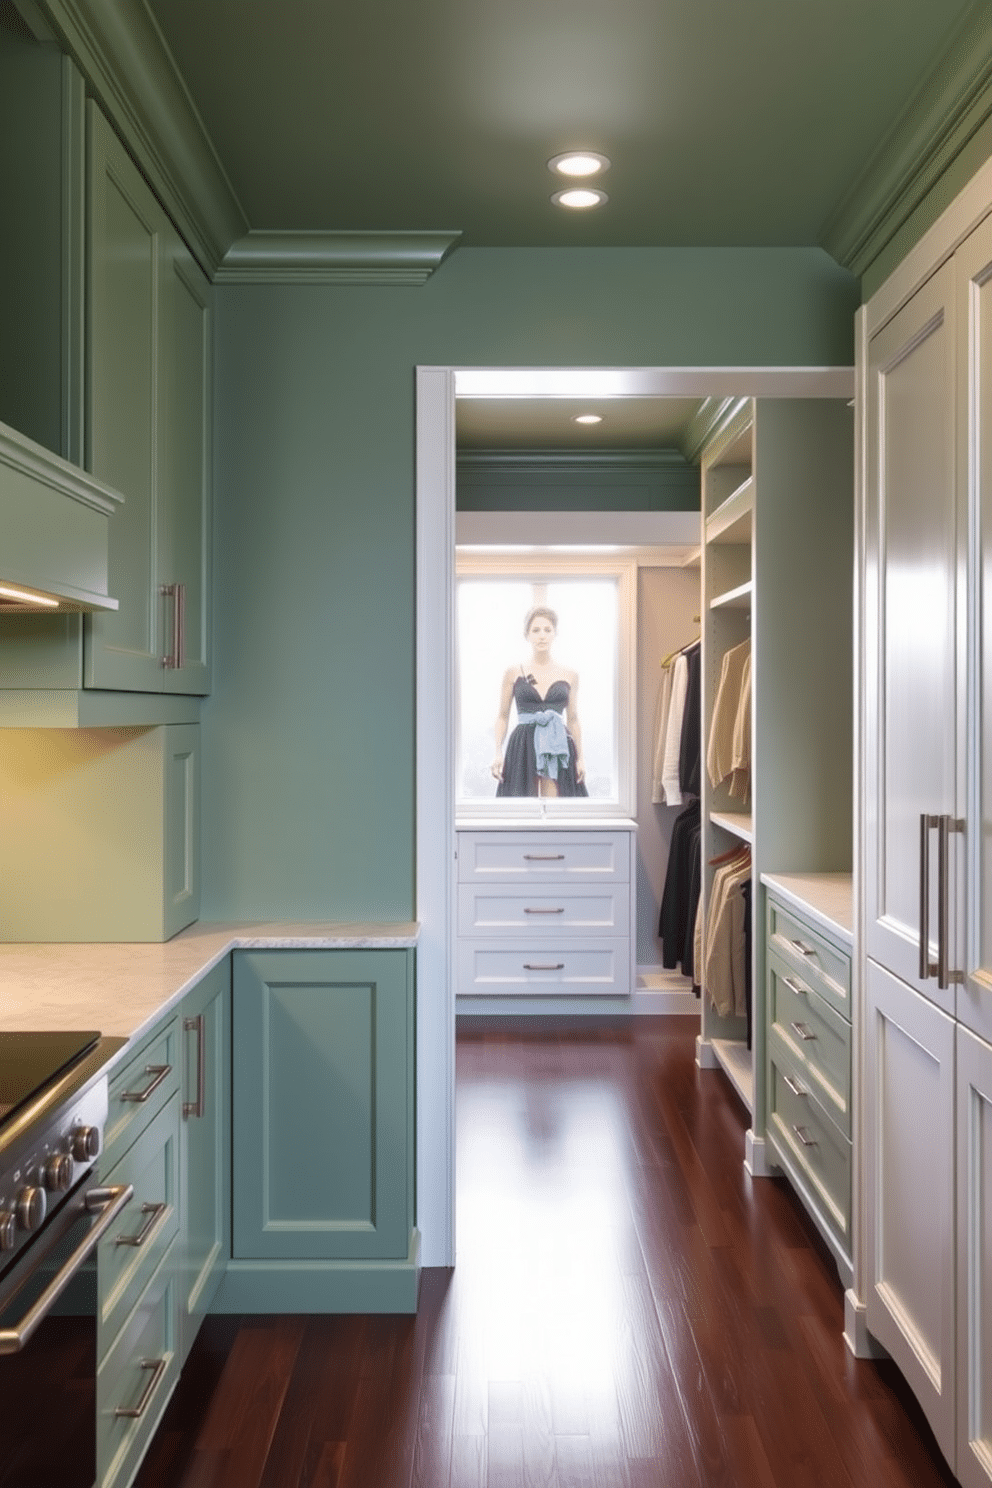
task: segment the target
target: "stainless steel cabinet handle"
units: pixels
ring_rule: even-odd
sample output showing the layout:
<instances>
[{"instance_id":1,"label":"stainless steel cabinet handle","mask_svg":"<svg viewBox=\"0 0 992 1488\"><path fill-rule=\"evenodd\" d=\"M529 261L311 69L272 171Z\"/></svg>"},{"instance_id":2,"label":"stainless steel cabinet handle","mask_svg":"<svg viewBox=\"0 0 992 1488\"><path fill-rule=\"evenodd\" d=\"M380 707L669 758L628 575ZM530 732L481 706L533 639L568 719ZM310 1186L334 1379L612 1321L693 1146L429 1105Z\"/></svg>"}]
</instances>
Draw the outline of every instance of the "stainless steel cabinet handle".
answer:
<instances>
[{"instance_id":1,"label":"stainless steel cabinet handle","mask_svg":"<svg viewBox=\"0 0 992 1488\"><path fill-rule=\"evenodd\" d=\"M144 1415L168 1363L167 1357L156 1360L144 1359L140 1361L139 1368L151 1374L137 1406L130 1408L116 1407L113 1414L115 1418L138 1419Z\"/></svg>"},{"instance_id":2,"label":"stainless steel cabinet handle","mask_svg":"<svg viewBox=\"0 0 992 1488\"><path fill-rule=\"evenodd\" d=\"M544 964L524 963L524 969L531 971L555 971L564 969L565 963Z\"/></svg>"},{"instance_id":3,"label":"stainless steel cabinet handle","mask_svg":"<svg viewBox=\"0 0 992 1488\"><path fill-rule=\"evenodd\" d=\"M790 1091L799 1098L806 1098L807 1092L790 1074L783 1074L783 1078L784 1082Z\"/></svg>"},{"instance_id":4,"label":"stainless steel cabinet handle","mask_svg":"<svg viewBox=\"0 0 992 1488\"><path fill-rule=\"evenodd\" d=\"M801 983L790 977L784 977L784 984L797 995L808 996L809 989Z\"/></svg>"},{"instance_id":5,"label":"stainless steel cabinet handle","mask_svg":"<svg viewBox=\"0 0 992 1488\"><path fill-rule=\"evenodd\" d=\"M951 970L949 964L949 884L950 834L964 831L964 821L945 814L934 819L938 827L938 957L936 969L939 990L947 990L950 984L964 981L963 973Z\"/></svg>"},{"instance_id":6,"label":"stainless steel cabinet handle","mask_svg":"<svg viewBox=\"0 0 992 1488\"><path fill-rule=\"evenodd\" d=\"M136 1235L121 1235L116 1237L115 1244L138 1248L143 1246L161 1218L166 1214L169 1206L164 1202L157 1203L144 1203L141 1207L140 1213L147 1216L145 1223Z\"/></svg>"},{"instance_id":7,"label":"stainless steel cabinet handle","mask_svg":"<svg viewBox=\"0 0 992 1488\"><path fill-rule=\"evenodd\" d=\"M164 598L172 600L172 644L170 649L162 659L162 666L166 669L176 669L180 666L179 655L179 635L180 627L179 612L180 602L179 591L180 587L178 583L162 584L159 591Z\"/></svg>"},{"instance_id":8,"label":"stainless steel cabinet handle","mask_svg":"<svg viewBox=\"0 0 992 1488\"><path fill-rule=\"evenodd\" d=\"M190 1032L195 1031L197 1036L197 1083L195 1100L183 1102L183 1117L203 1118L205 1108L205 1015L201 1013L192 1018L184 1018L183 1026L185 1031Z\"/></svg>"},{"instance_id":9,"label":"stainless steel cabinet handle","mask_svg":"<svg viewBox=\"0 0 992 1488\"><path fill-rule=\"evenodd\" d=\"M551 908L531 907L524 907L523 913L530 915L559 915L565 912L564 907Z\"/></svg>"},{"instance_id":10,"label":"stainless steel cabinet handle","mask_svg":"<svg viewBox=\"0 0 992 1488\"><path fill-rule=\"evenodd\" d=\"M178 592L176 611L176 637L175 648L177 659L177 668L182 669L186 663L186 642L185 638L186 626L186 586L184 582L179 582L176 587Z\"/></svg>"},{"instance_id":11,"label":"stainless steel cabinet handle","mask_svg":"<svg viewBox=\"0 0 992 1488\"><path fill-rule=\"evenodd\" d=\"M813 957L816 953L815 948L806 944L802 941L798 939L790 939L790 945L804 957Z\"/></svg>"},{"instance_id":12,"label":"stainless steel cabinet handle","mask_svg":"<svg viewBox=\"0 0 992 1488\"><path fill-rule=\"evenodd\" d=\"M803 1147L808 1148L817 1146L818 1144L815 1139L810 1138L805 1128L795 1124L794 1123L792 1129Z\"/></svg>"},{"instance_id":13,"label":"stainless steel cabinet handle","mask_svg":"<svg viewBox=\"0 0 992 1488\"><path fill-rule=\"evenodd\" d=\"M81 1243L19 1321L9 1328L0 1329L0 1355L16 1353L27 1344L33 1334L69 1283L95 1249L104 1235L133 1196L133 1187L129 1184L91 1189L85 1196L80 1209L101 1215Z\"/></svg>"},{"instance_id":14,"label":"stainless steel cabinet handle","mask_svg":"<svg viewBox=\"0 0 992 1488\"><path fill-rule=\"evenodd\" d=\"M173 1068L170 1064L160 1065L149 1065L145 1066L145 1074L155 1076L141 1092L123 1091L119 1097L121 1101L139 1103L145 1103L168 1076Z\"/></svg>"},{"instance_id":15,"label":"stainless steel cabinet handle","mask_svg":"<svg viewBox=\"0 0 992 1488\"><path fill-rule=\"evenodd\" d=\"M919 979L925 982L938 968L929 960L929 890L930 874L929 835L932 828L938 826L940 818L932 814L920 813L920 841L919 932Z\"/></svg>"},{"instance_id":16,"label":"stainless steel cabinet handle","mask_svg":"<svg viewBox=\"0 0 992 1488\"><path fill-rule=\"evenodd\" d=\"M816 1035L804 1024L796 1021L792 1021L791 1026L802 1041L815 1041Z\"/></svg>"},{"instance_id":17,"label":"stainless steel cabinet handle","mask_svg":"<svg viewBox=\"0 0 992 1488\"><path fill-rule=\"evenodd\" d=\"M524 861L563 861L566 855L562 853L551 854L523 853Z\"/></svg>"}]
</instances>

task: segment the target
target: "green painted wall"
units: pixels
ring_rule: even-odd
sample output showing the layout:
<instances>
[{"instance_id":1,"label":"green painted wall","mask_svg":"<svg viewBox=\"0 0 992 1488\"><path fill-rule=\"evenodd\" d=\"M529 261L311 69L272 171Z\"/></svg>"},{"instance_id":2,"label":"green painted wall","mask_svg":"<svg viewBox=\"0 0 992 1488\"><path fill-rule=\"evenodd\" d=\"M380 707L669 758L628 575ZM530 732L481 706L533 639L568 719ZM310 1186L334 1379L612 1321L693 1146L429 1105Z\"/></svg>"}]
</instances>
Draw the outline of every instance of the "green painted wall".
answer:
<instances>
[{"instance_id":1,"label":"green painted wall","mask_svg":"<svg viewBox=\"0 0 992 1488\"><path fill-rule=\"evenodd\" d=\"M677 511L700 510L700 475L698 465L691 464L675 449L619 453L613 457L544 451L525 456L516 451L459 452L456 471L456 510L461 511L506 511L529 510L552 511Z\"/></svg>"},{"instance_id":2,"label":"green painted wall","mask_svg":"<svg viewBox=\"0 0 992 1488\"><path fill-rule=\"evenodd\" d=\"M204 918L269 916L407 919L414 911L414 370L417 364L504 365L839 365L853 360L852 317L859 298L857 283L820 250L469 249L458 251L424 287L229 287L217 293L215 690L203 708Z\"/></svg>"}]
</instances>

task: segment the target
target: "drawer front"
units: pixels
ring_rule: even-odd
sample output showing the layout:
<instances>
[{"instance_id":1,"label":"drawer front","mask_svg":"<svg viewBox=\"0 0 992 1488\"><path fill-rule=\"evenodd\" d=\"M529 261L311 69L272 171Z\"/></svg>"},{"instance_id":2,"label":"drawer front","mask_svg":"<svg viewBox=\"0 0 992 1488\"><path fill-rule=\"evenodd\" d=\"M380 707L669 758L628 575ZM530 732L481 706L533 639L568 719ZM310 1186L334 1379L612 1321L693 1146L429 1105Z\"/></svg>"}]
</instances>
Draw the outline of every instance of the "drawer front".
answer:
<instances>
[{"instance_id":1,"label":"drawer front","mask_svg":"<svg viewBox=\"0 0 992 1488\"><path fill-rule=\"evenodd\" d=\"M549 930L555 935L627 935L630 927L630 887L627 883L598 887L564 884L558 892L552 885L539 883L532 886L481 886L463 883L459 888L459 935L510 936L519 938L521 933L547 938Z\"/></svg>"},{"instance_id":2,"label":"drawer front","mask_svg":"<svg viewBox=\"0 0 992 1488\"><path fill-rule=\"evenodd\" d=\"M769 1068L769 1108L768 1131L772 1144L785 1167L811 1198L820 1216L846 1253L850 1252L851 1173L851 1143L837 1128L781 1052L772 1051Z\"/></svg>"},{"instance_id":3,"label":"drawer front","mask_svg":"<svg viewBox=\"0 0 992 1488\"><path fill-rule=\"evenodd\" d=\"M179 1021L172 1018L111 1081L109 1092L109 1111L104 1136L104 1152L101 1171L105 1175L179 1089L180 1069Z\"/></svg>"},{"instance_id":4,"label":"drawer front","mask_svg":"<svg viewBox=\"0 0 992 1488\"><path fill-rule=\"evenodd\" d=\"M545 996L570 995L630 995L629 940L552 944L544 939L530 945L490 941L463 942L459 947L458 993L462 995L528 995Z\"/></svg>"},{"instance_id":5,"label":"drawer front","mask_svg":"<svg viewBox=\"0 0 992 1488\"><path fill-rule=\"evenodd\" d=\"M176 1094L134 1142L106 1180L112 1183L131 1183L135 1195L101 1242L98 1255L99 1335L98 1354L103 1358L178 1232L179 1215L178 1190L179 1098Z\"/></svg>"},{"instance_id":6,"label":"drawer front","mask_svg":"<svg viewBox=\"0 0 992 1488\"><path fill-rule=\"evenodd\" d=\"M783 906L769 893L767 901L767 947L774 951L821 995L850 1021L851 1015L851 959L847 952L833 944L818 931L812 928L798 915Z\"/></svg>"},{"instance_id":7,"label":"drawer front","mask_svg":"<svg viewBox=\"0 0 992 1488\"><path fill-rule=\"evenodd\" d=\"M494 832L464 832L458 834L459 878L461 882L484 881L542 881L550 879L565 882L612 879L621 882L629 881L630 834L625 832Z\"/></svg>"},{"instance_id":8,"label":"drawer front","mask_svg":"<svg viewBox=\"0 0 992 1488\"><path fill-rule=\"evenodd\" d=\"M817 1097L846 1136L851 1135L851 1025L813 989L812 983L770 951L767 962L769 1024L772 1034L786 1044L797 1066L814 1086Z\"/></svg>"},{"instance_id":9,"label":"drawer front","mask_svg":"<svg viewBox=\"0 0 992 1488\"><path fill-rule=\"evenodd\" d=\"M176 1348L176 1283L170 1250L149 1283L114 1346L99 1368L97 1379L97 1447L99 1488L125 1488L131 1481L178 1378L178 1356Z\"/></svg>"}]
</instances>

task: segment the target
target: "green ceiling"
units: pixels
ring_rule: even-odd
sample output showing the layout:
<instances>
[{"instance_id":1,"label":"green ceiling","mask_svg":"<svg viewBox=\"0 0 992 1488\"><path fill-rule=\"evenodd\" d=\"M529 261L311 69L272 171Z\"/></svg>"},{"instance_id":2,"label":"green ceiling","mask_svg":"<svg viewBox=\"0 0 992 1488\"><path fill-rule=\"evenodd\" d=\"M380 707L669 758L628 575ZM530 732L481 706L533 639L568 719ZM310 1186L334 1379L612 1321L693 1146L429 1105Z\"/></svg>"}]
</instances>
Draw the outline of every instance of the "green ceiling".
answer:
<instances>
[{"instance_id":1,"label":"green ceiling","mask_svg":"<svg viewBox=\"0 0 992 1488\"><path fill-rule=\"evenodd\" d=\"M830 244L831 223L872 157L928 97L917 92L967 26L990 9L971 0L609 0L367 0L347 5L318 0L147 0L251 228L269 230L461 230L464 246ZM603 182L610 203L590 214L570 214L552 206L547 157L573 146L601 150L614 162Z\"/></svg>"}]
</instances>

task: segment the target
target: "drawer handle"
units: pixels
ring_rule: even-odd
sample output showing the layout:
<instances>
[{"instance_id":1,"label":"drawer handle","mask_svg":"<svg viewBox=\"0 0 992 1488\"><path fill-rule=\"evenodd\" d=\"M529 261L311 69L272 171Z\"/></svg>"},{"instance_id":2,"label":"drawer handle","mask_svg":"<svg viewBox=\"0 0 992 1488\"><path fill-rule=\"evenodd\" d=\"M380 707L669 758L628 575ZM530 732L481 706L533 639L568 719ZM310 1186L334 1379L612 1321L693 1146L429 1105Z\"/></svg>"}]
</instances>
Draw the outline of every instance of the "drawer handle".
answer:
<instances>
[{"instance_id":1,"label":"drawer handle","mask_svg":"<svg viewBox=\"0 0 992 1488\"><path fill-rule=\"evenodd\" d=\"M565 963L560 962L552 964L524 963L524 969L530 971L555 971L564 969Z\"/></svg>"},{"instance_id":2,"label":"drawer handle","mask_svg":"<svg viewBox=\"0 0 992 1488\"><path fill-rule=\"evenodd\" d=\"M531 915L559 915L564 913L564 907L551 908L531 907L524 907L523 913Z\"/></svg>"},{"instance_id":3,"label":"drawer handle","mask_svg":"<svg viewBox=\"0 0 992 1488\"><path fill-rule=\"evenodd\" d=\"M114 1243L137 1248L143 1246L161 1218L165 1215L169 1207L166 1202L146 1203L141 1206L141 1214L146 1215L147 1219L139 1232L134 1235L119 1235Z\"/></svg>"},{"instance_id":4,"label":"drawer handle","mask_svg":"<svg viewBox=\"0 0 992 1488\"><path fill-rule=\"evenodd\" d=\"M809 1137L808 1133L805 1128L794 1123L792 1129L803 1147L806 1148L816 1147L818 1144L815 1139Z\"/></svg>"},{"instance_id":5,"label":"drawer handle","mask_svg":"<svg viewBox=\"0 0 992 1488\"><path fill-rule=\"evenodd\" d=\"M194 1017L185 1018L183 1025L185 1032L195 1032L197 1037L197 1077L196 1096L194 1101L183 1102L182 1113L184 1117L203 1118L205 1111L205 1015L202 1013Z\"/></svg>"},{"instance_id":6,"label":"drawer handle","mask_svg":"<svg viewBox=\"0 0 992 1488\"><path fill-rule=\"evenodd\" d=\"M784 984L797 995L808 995L809 989L801 983L790 977L784 977Z\"/></svg>"},{"instance_id":7,"label":"drawer handle","mask_svg":"<svg viewBox=\"0 0 992 1488\"><path fill-rule=\"evenodd\" d=\"M144 1090L137 1092L127 1091L121 1092L120 1099L126 1102L145 1103L171 1072L172 1068L171 1064L159 1065L145 1065L145 1074L155 1076Z\"/></svg>"},{"instance_id":8,"label":"drawer handle","mask_svg":"<svg viewBox=\"0 0 992 1488\"><path fill-rule=\"evenodd\" d=\"M144 1415L160 1380L165 1371L168 1361L167 1357L156 1360L144 1359L140 1361L139 1368L151 1374L137 1406L129 1408L116 1407L113 1414L116 1418L139 1419Z\"/></svg>"},{"instance_id":9,"label":"drawer handle","mask_svg":"<svg viewBox=\"0 0 992 1488\"><path fill-rule=\"evenodd\" d=\"M565 861L565 854L561 853L549 854L525 853L523 856L525 861Z\"/></svg>"},{"instance_id":10,"label":"drawer handle","mask_svg":"<svg viewBox=\"0 0 992 1488\"><path fill-rule=\"evenodd\" d=\"M790 943L794 949L798 951L803 957L811 957L816 955L816 951L815 947L810 946L801 940L797 939L790 939Z\"/></svg>"},{"instance_id":11,"label":"drawer handle","mask_svg":"<svg viewBox=\"0 0 992 1488\"><path fill-rule=\"evenodd\" d=\"M805 1098L808 1093L802 1085L789 1074L783 1072L783 1078L784 1082L790 1091L796 1096L800 1098Z\"/></svg>"},{"instance_id":12,"label":"drawer handle","mask_svg":"<svg viewBox=\"0 0 992 1488\"><path fill-rule=\"evenodd\" d=\"M791 1026L802 1041L816 1041L816 1035L804 1024L796 1021L792 1021Z\"/></svg>"}]
</instances>

